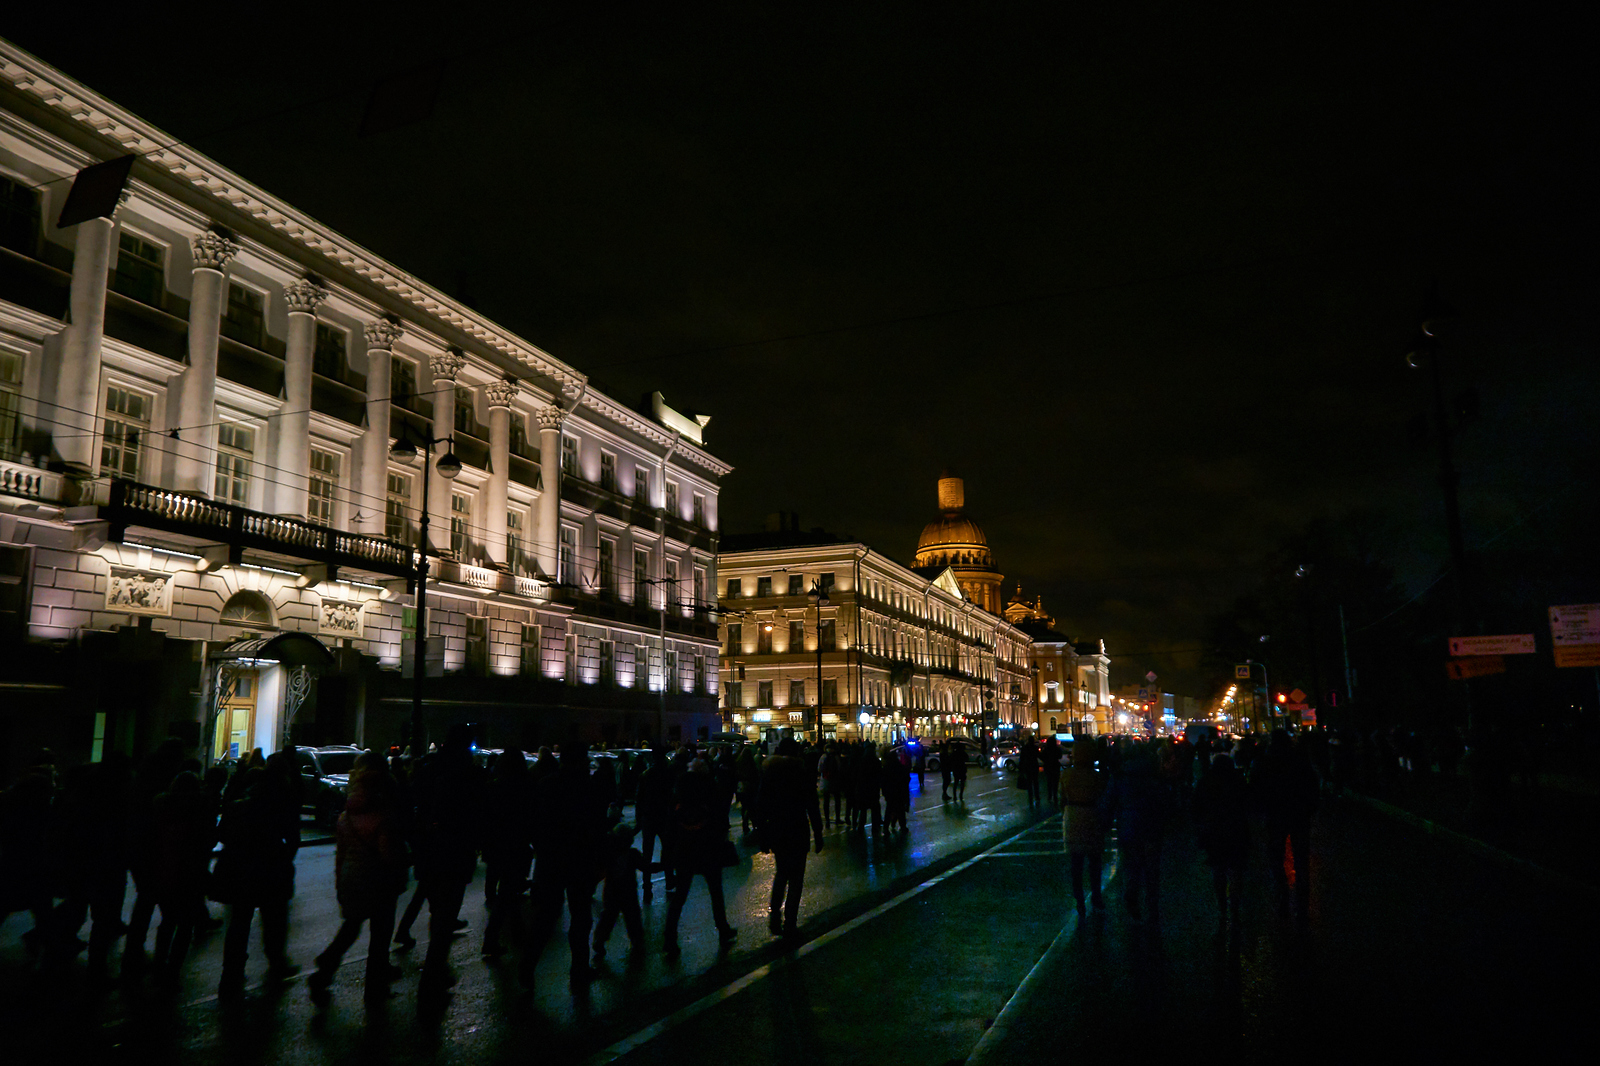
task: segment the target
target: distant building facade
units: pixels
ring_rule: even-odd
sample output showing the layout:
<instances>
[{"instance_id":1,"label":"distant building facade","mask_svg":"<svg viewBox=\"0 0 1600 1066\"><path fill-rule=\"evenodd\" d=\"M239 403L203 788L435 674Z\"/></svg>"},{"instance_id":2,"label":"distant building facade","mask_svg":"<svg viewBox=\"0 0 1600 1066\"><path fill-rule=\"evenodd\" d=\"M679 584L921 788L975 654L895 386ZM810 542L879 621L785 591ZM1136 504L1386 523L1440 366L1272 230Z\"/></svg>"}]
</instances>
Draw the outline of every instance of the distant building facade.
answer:
<instances>
[{"instance_id":1,"label":"distant building facade","mask_svg":"<svg viewBox=\"0 0 1600 1066\"><path fill-rule=\"evenodd\" d=\"M396 743L409 708L416 615L412 596L424 469L390 456L396 440L432 441L461 460L459 477L428 476L430 574L425 663L430 733L456 721L477 725L481 744L692 737L718 729L718 646L714 618L719 481L731 468L704 448L700 420L673 411L659 393L640 411L591 388L584 374L342 237L23 51L0 40L0 636L11 664L0 677L0 760L15 762L23 745L50 744L69 758L118 749L137 755L171 733L215 755L298 742ZM54 224L78 169L129 153L137 154L126 196L113 215L61 229Z\"/></svg>"}]
</instances>

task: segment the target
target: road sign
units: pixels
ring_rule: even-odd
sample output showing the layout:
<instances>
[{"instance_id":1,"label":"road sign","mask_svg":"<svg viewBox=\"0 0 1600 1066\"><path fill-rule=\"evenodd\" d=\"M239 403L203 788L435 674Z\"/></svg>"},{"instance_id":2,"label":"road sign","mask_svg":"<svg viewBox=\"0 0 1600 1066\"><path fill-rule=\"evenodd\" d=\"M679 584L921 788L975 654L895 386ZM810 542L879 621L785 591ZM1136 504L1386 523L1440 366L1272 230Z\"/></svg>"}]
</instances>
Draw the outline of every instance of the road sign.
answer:
<instances>
[{"instance_id":1,"label":"road sign","mask_svg":"<svg viewBox=\"0 0 1600 1066\"><path fill-rule=\"evenodd\" d=\"M1317 721L1316 716L1316 710L1313 708L1307 708L1301 711L1301 725L1307 727L1314 727Z\"/></svg>"},{"instance_id":2,"label":"road sign","mask_svg":"<svg viewBox=\"0 0 1600 1066\"><path fill-rule=\"evenodd\" d=\"M1235 665L1235 675L1236 679L1243 679L1248 680L1251 676L1251 667L1247 664Z\"/></svg>"},{"instance_id":3,"label":"road sign","mask_svg":"<svg viewBox=\"0 0 1600 1066\"><path fill-rule=\"evenodd\" d=\"M1307 700L1307 696L1302 690L1297 687L1288 694L1288 699L1291 704L1304 704Z\"/></svg>"},{"instance_id":4,"label":"road sign","mask_svg":"<svg viewBox=\"0 0 1600 1066\"><path fill-rule=\"evenodd\" d=\"M1149 690L1146 688L1140 688L1138 691L1138 698L1145 699L1149 697Z\"/></svg>"},{"instance_id":5,"label":"road sign","mask_svg":"<svg viewBox=\"0 0 1600 1066\"><path fill-rule=\"evenodd\" d=\"M1452 637L1448 639L1449 654L1453 656L1494 656L1512 654L1531 654L1536 651L1534 634L1509 634L1507 635Z\"/></svg>"},{"instance_id":6,"label":"road sign","mask_svg":"<svg viewBox=\"0 0 1600 1066\"><path fill-rule=\"evenodd\" d=\"M1308 709L1309 705L1303 702L1292 702L1283 705L1283 710L1298 712L1304 712Z\"/></svg>"},{"instance_id":7,"label":"road sign","mask_svg":"<svg viewBox=\"0 0 1600 1066\"><path fill-rule=\"evenodd\" d=\"M1556 667L1589 667L1600 666L1600 604L1551 606L1549 612L1555 663Z\"/></svg>"},{"instance_id":8,"label":"road sign","mask_svg":"<svg viewBox=\"0 0 1600 1066\"><path fill-rule=\"evenodd\" d=\"M1153 671L1151 671L1146 674L1147 681L1153 684L1157 681L1158 675Z\"/></svg>"},{"instance_id":9,"label":"road sign","mask_svg":"<svg viewBox=\"0 0 1600 1066\"><path fill-rule=\"evenodd\" d=\"M1447 675L1454 680L1463 680L1473 677L1504 673L1507 668L1503 656L1494 655L1492 656L1480 656L1453 660L1447 663Z\"/></svg>"}]
</instances>

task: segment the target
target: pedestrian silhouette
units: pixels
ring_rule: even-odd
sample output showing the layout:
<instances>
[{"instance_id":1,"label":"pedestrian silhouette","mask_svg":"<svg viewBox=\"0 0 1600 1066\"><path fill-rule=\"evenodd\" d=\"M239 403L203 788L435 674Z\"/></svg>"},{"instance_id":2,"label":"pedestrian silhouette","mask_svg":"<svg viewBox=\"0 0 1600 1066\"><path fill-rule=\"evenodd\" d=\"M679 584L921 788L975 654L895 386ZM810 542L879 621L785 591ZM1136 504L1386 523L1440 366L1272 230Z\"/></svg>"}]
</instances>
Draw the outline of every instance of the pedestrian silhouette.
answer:
<instances>
[{"instance_id":1,"label":"pedestrian silhouette","mask_svg":"<svg viewBox=\"0 0 1600 1066\"><path fill-rule=\"evenodd\" d=\"M798 744L791 738L786 738L763 764L759 804L759 820L762 850L773 854L775 871L770 895L768 924L772 935L796 936L808 845L813 839L818 853L823 847L823 825L814 778L807 774L800 758Z\"/></svg>"}]
</instances>

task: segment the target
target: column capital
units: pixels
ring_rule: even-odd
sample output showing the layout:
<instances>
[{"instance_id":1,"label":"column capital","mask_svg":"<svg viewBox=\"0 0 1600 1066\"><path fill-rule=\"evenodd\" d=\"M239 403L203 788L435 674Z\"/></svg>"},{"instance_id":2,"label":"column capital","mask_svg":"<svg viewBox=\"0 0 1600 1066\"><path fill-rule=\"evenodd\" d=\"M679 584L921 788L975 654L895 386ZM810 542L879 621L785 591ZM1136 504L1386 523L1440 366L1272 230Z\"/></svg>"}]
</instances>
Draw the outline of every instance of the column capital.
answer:
<instances>
[{"instance_id":1,"label":"column capital","mask_svg":"<svg viewBox=\"0 0 1600 1066\"><path fill-rule=\"evenodd\" d=\"M436 353L429 356L429 365L436 382L441 379L449 381L453 383L465 363L465 354L458 349L452 347L441 353Z\"/></svg>"},{"instance_id":2,"label":"column capital","mask_svg":"<svg viewBox=\"0 0 1600 1066\"><path fill-rule=\"evenodd\" d=\"M196 235L191 241L194 260L194 270L208 269L220 272L238 252L238 245L226 236L208 229Z\"/></svg>"},{"instance_id":3,"label":"column capital","mask_svg":"<svg viewBox=\"0 0 1600 1066\"><path fill-rule=\"evenodd\" d=\"M501 380L489 383L482 388L489 407L510 407L519 392L517 382Z\"/></svg>"},{"instance_id":4,"label":"column capital","mask_svg":"<svg viewBox=\"0 0 1600 1066\"><path fill-rule=\"evenodd\" d=\"M284 296L288 313L293 314L297 313L315 315L319 306L328 296L327 292L321 285L309 279L302 279L284 287Z\"/></svg>"},{"instance_id":5,"label":"column capital","mask_svg":"<svg viewBox=\"0 0 1600 1066\"><path fill-rule=\"evenodd\" d=\"M567 412L554 405L548 405L538 409L535 414L541 431L550 430L560 431L567 417Z\"/></svg>"},{"instance_id":6,"label":"column capital","mask_svg":"<svg viewBox=\"0 0 1600 1066\"><path fill-rule=\"evenodd\" d=\"M399 323L385 319L379 319L365 324L364 333L369 349L391 349L396 341L402 336L403 331Z\"/></svg>"}]
</instances>

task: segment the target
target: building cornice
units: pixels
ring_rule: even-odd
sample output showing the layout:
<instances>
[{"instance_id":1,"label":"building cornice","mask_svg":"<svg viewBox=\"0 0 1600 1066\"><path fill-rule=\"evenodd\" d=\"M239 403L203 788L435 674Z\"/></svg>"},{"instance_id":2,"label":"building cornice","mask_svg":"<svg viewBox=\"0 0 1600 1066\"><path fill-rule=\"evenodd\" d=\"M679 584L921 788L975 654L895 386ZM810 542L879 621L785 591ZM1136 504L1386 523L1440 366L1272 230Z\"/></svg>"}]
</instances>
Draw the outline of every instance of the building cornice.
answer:
<instances>
[{"instance_id":1,"label":"building cornice","mask_svg":"<svg viewBox=\"0 0 1600 1066\"><path fill-rule=\"evenodd\" d=\"M329 262L384 292L396 313L426 316L507 362L505 369L522 368L553 382L558 390L581 396L580 406L609 421L624 426L656 446L666 448L675 435L593 388L583 389L587 378L579 371L271 195L226 168L6 40L0 39L0 79L109 145L115 152L136 154L142 164L193 188L213 205L271 231L319 259ZM731 471L733 466L686 442L679 444L677 453L720 478Z\"/></svg>"}]
</instances>

